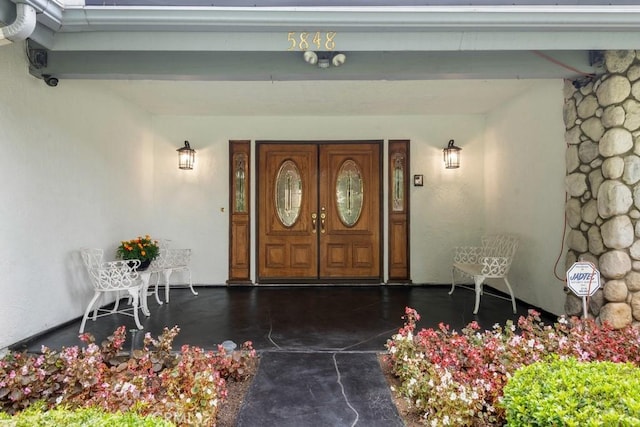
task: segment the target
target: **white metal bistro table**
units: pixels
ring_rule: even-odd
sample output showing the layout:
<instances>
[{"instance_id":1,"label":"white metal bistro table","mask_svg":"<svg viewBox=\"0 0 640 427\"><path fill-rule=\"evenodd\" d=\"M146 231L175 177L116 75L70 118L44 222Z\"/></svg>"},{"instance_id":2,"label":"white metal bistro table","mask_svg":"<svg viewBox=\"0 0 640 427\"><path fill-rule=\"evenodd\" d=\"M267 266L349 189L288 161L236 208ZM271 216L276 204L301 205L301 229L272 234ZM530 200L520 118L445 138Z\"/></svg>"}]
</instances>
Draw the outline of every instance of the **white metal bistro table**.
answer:
<instances>
[{"instance_id":1,"label":"white metal bistro table","mask_svg":"<svg viewBox=\"0 0 640 427\"><path fill-rule=\"evenodd\" d=\"M141 302L140 307L142 311L146 316L150 316L147 301L149 284L151 276L154 274L162 274L165 280L165 300L168 301L170 277L174 269L170 267L157 267L149 266L146 270L138 271L142 284L141 291ZM154 292L156 300L159 305L163 304L159 297L158 293L157 284Z\"/></svg>"}]
</instances>

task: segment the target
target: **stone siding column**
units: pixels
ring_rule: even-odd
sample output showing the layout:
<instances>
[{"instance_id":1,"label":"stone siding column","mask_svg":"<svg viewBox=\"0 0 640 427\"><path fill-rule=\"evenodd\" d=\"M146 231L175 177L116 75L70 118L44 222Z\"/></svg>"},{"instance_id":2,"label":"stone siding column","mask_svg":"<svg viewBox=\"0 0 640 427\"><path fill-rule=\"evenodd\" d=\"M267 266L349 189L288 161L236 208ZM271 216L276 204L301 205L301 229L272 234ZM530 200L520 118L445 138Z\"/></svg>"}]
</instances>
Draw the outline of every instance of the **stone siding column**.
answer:
<instances>
[{"instance_id":1,"label":"stone siding column","mask_svg":"<svg viewBox=\"0 0 640 427\"><path fill-rule=\"evenodd\" d=\"M603 287L590 299L589 310L591 315L601 321L607 321L617 328L640 321L640 61L640 51L606 51L605 56L605 72L584 87L575 88L571 81L566 81L564 111L567 174L566 185L568 196L566 214L569 230L567 237L567 268L579 259L594 262L601 272ZM582 311L582 300L568 293L564 311L570 315L580 315Z\"/></svg>"}]
</instances>

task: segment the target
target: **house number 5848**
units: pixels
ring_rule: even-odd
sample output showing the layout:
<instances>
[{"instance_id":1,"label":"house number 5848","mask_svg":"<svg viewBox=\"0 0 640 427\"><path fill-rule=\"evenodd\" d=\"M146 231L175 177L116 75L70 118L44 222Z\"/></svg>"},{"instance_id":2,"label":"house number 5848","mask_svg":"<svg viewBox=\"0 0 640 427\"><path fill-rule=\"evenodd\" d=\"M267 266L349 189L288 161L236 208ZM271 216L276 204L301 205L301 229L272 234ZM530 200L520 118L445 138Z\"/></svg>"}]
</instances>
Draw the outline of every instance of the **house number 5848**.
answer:
<instances>
[{"instance_id":1,"label":"house number 5848","mask_svg":"<svg viewBox=\"0 0 640 427\"><path fill-rule=\"evenodd\" d=\"M287 38L289 45L288 51L297 50L305 51L311 48L314 48L318 50L323 50L330 51L334 50L336 46L335 43L336 32L289 32Z\"/></svg>"}]
</instances>

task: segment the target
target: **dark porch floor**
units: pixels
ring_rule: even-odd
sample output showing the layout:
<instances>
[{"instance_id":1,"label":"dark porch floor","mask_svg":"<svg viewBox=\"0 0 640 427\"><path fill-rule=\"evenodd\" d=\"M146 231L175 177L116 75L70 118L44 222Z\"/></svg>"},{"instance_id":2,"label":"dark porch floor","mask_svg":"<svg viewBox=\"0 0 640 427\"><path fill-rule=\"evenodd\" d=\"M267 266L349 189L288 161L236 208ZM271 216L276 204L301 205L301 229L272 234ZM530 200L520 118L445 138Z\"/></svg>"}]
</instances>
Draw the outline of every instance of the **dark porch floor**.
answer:
<instances>
[{"instance_id":1,"label":"dark porch floor","mask_svg":"<svg viewBox=\"0 0 640 427\"><path fill-rule=\"evenodd\" d=\"M448 295L449 286L391 286L245 287L198 287L199 296L195 296L187 289L171 289L171 303L159 306L153 297L149 297L150 318L140 314L144 330L136 333L135 346L139 347L146 331L157 337L165 327L179 326L181 331L174 342L175 350L184 344L212 349L227 339L239 344L250 339L258 351L286 350L339 351L384 351L385 342L401 325L405 307L410 306L418 310L422 317L418 327L433 327L443 321L458 330L475 319L484 328L524 315L530 307L518 301L518 314L513 315L509 301L487 295L483 296L478 315L473 315L474 292L458 287L452 296ZM43 344L54 349L81 344L78 335L80 318L41 335L14 345L11 349L38 352ZM132 318L117 315L87 321L85 331L94 335L98 344L122 324L130 328L135 328ZM555 322L555 316L543 316L546 322ZM125 351L132 345L128 339Z\"/></svg>"},{"instance_id":2,"label":"dark porch floor","mask_svg":"<svg viewBox=\"0 0 640 427\"><path fill-rule=\"evenodd\" d=\"M416 308L422 317L419 327L432 327L443 321L458 330L475 319L485 328L524 315L529 307L519 302L517 315L513 315L510 301L484 295L478 316L473 316L474 292L459 288L452 296L448 295L449 286L320 286L316 287L216 287L198 288L199 295L195 296L187 289L171 289L171 303L158 306L154 298L149 298L151 317L142 319L144 330L136 334L134 347L140 348L145 331L157 337L164 327L180 326L181 332L173 343L176 350L183 344L212 349L225 340L232 340L239 344L250 339L261 354L259 369L243 401L236 419L236 427L259 427L276 425L282 427L348 426L387 427L405 425L392 402L391 394L375 354L384 351L386 342L402 324L405 306ZM79 319L13 347L38 352L43 344L54 349L81 344L78 338ZM94 335L99 343L123 323L130 329L134 326L133 319L123 316L108 316L87 322L85 331ZM546 315L544 321L553 322L554 317ZM125 352L131 348L130 339L125 345Z\"/></svg>"}]
</instances>

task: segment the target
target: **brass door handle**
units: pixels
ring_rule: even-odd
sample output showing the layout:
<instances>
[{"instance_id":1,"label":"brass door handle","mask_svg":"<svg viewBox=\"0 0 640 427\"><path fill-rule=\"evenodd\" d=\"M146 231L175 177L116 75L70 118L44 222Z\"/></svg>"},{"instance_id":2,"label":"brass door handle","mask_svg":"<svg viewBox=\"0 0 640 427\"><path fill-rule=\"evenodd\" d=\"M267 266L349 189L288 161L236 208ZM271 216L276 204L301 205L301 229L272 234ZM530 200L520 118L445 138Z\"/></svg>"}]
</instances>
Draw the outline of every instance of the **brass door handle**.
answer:
<instances>
[{"instance_id":1,"label":"brass door handle","mask_svg":"<svg viewBox=\"0 0 640 427\"><path fill-rule=\"evenodd\" d=\"M317 231L317 215L316 213L312 213L311 217L312 219L312 233L314 233L314 235Z\"/></svg>"},{"instance_id":2,"label":"brass door handle","mask_svg":"<svg viewBox=\"0 0 640 427\"><path fill-rule=\"evenodd\" d=\"M321 220L320 223L321 229L321 233L325 233L326 232L325 227L325 223L326 213L322 212L320 216Z\"/></svg>"}]
</instances>

